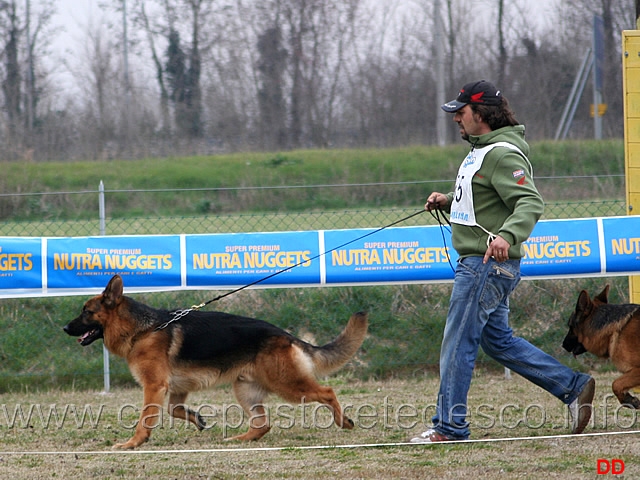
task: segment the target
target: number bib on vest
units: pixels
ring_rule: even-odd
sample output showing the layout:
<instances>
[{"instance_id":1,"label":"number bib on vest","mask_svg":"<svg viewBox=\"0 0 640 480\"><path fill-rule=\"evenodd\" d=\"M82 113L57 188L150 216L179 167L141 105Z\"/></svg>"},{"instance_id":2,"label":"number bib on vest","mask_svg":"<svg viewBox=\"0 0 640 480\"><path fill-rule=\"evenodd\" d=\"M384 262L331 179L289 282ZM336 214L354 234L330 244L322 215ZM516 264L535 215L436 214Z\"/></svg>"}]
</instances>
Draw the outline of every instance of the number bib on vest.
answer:
<instances>
[{"instance_id":1,"label":"number bib on vest","mask_svg":"<svg viewBox=\"0 0 640 480\"><path fill-rule=\"evenodd\" d=\"M498 142L487 146L471 150L466 157L459 168L456 181L455 192L451 207L450 221L454 223L470 226L478 226L487 231L476 222L474 203L473 199L472 182L473 177L481 168L485 157L489 151L498 146L506 147L516 151L526 159L526 157L522 151L512 144L505 142Z\"/></svg>"}]
</instances>

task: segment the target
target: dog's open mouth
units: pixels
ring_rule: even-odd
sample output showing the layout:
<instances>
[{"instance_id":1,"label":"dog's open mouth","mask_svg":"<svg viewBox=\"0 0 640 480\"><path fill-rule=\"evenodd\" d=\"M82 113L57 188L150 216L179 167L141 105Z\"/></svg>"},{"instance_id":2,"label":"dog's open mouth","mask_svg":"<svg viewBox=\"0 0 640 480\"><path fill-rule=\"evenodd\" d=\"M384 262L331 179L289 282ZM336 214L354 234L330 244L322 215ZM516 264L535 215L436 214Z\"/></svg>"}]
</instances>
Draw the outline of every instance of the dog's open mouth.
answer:
<instances>
[{"instance_id":1,"label":"dog's open mouth","mask_svg":"<svg viewBox=\"0 0 640 480\"><path fill-rule=\"evenodd\" d=\"M80 337L79 336L78 341L82 346L86 346L92 343L96 340L103 337L103 331L101 327L97 327L85 333Z\"/></svg>"}]
</instances>

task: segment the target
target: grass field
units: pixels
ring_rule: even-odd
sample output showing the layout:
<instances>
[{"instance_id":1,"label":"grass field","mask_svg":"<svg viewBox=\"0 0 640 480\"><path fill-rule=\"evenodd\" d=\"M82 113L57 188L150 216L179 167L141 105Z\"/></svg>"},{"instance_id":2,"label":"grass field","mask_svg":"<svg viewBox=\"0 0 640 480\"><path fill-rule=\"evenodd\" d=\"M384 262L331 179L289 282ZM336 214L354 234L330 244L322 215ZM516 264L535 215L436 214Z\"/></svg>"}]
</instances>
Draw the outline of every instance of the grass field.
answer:
<instances>
[{"instance_id":1,"label":"grass field","mask_svg":"<svg viewBox=\"0 0 640 480\"><path fill-rule=\"evenodd\" d=\"M502 369L481 353L469 400L473 435L470 443L419 446L404 444L409 435L423 430L439 388L435 372L450 284L248 291L218 303L218 309L265 318L294 333L321 342L332 339L352 311L367 309L372 319L369 336L354 361L329 381L358 426L350 432L331 426L326 411L309 406L287 406L272 398L273 430L258 443L237 445L222 440L243 430L229 388L195 394L188 401L209 416L211 428L201 432L165 418L148 443L139 452L113 452L111 446L129 438L142 399L123 361L112 357L112 392L101 394L102 359L100 342L84 350L60 328L78 313L85 298L5 299L0 306L0 476L16 479L81 478L111 479L290 478L408 478L597 478L598 459L625 461L625 478L640 478L640 452L635 411L619 410L609 387L616 375L607 364L587 355L574 359L560 348L566 322L580 287L594 292L611 282L613 302L626 301L627 283L624 277L522 282L511 299L513 329L575 369L591 372L597 377L596 414L585 436L567 436L567 409L551 396L518 377L506 381ZM0 181L0 235L63 236L98 235L96 188L101 179L111 191L107 193L107 234L151 234L353 228L389 224L385 210L410 214L420 207L431 188L448 188L464 145L443 148L421 147L370 151L318 151L255 154L187 159L31 164L4 164L6 173ZM622 141L549 143L534 144L532 161L548 206L546 218L624 214ZM159 308L175 308L210 299L215 292L173 292L136 296ZM361 187L250 191L244 187L295 186L424 181L420 184ZM413 220L419 225L432 221L424 215ZM43 194L11 197L11 193L39 192ZM190 192L168 192L164 189L195 189Z\"/></svg>"},{"instance_id":2,"label":"grass field","mask_svg":"<svg viewBox=\"0 0 640 480\"><path fill-rule=\"evenodd\" d=\"M403 380L365 381L339 376L327 380L356 424L355 430L344 431L331 424L327 411L314 405L285 405L272 397L268 408L273 428L262 440L245 445L222 440L246 429L229 388L194 394L188 404L204 413L211 428L200 432L182 422L164 418L147 443L137 453L113 451L111 446L130 437L141 401L140 389L118 389L107 396L96 391L0 394L0 461L3 478L22 479L68 478L225 479L256 478L316 479L321 478L363 479L378 478L508 479L595 478L598 459L621 459L625 465L624 479L640 476L640 448L635 430L636 411L620 408L609 387L616 374L598 373L593 420L583 436L568 436L568 414L565 405L520 377L478 371L473 381L469 401L472 441L458 444L416 445L404 444L411 434L422 431L432 413L438 386L435 375Z\"/></svg>"}]
</instances>

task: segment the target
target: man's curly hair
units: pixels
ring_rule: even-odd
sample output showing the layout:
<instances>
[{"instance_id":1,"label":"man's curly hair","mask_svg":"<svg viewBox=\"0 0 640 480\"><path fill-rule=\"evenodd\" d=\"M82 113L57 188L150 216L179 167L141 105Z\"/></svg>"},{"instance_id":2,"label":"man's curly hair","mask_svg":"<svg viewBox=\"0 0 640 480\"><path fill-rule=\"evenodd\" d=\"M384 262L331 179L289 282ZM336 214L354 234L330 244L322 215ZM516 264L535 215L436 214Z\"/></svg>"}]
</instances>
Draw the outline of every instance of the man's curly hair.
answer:
<instances>
[{"instance_id":1,"label":"man's curly hair","mask_svg":"<svg viewBox=\"0 0 640 480\"><path fill-rule=\"evenodd\" d=\"M520 124L515 117L515 113L511 110L507 98L503 96L501 104L497 106L492 106L476 104L469 104L474 112L480 115L483 120L488 124L492 131L507 126L515 126Z\"/></svg>"}]
</instances>

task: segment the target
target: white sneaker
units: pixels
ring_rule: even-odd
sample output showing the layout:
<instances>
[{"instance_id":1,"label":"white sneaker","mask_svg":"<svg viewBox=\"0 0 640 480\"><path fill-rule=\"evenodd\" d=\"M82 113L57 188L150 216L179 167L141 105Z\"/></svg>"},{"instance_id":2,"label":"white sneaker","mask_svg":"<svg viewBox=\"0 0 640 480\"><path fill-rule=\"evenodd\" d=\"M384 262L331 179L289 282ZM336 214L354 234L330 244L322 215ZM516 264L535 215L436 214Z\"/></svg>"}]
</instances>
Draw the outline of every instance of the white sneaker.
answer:
<instances>
[{"instance_id":1,"label":"white sneaker","mask_svg":"<svg viewBox=\"0 0 640 480\"><path fill-rule=\"evenodd\" d=\"M432 428L430 428L419 435L410 439L409 442L422 444L427 443L435 443L452 441L456 441L456 439L448 437L436 431Z\"/></svg>"}]
</instances>

